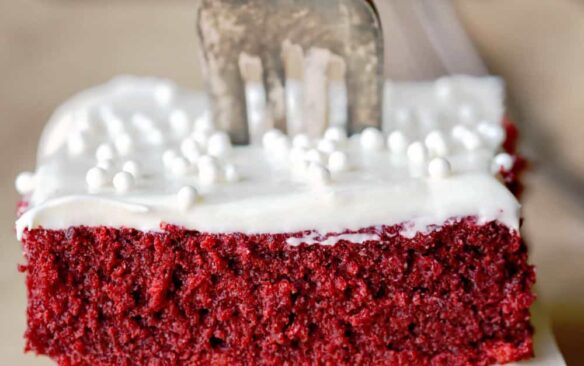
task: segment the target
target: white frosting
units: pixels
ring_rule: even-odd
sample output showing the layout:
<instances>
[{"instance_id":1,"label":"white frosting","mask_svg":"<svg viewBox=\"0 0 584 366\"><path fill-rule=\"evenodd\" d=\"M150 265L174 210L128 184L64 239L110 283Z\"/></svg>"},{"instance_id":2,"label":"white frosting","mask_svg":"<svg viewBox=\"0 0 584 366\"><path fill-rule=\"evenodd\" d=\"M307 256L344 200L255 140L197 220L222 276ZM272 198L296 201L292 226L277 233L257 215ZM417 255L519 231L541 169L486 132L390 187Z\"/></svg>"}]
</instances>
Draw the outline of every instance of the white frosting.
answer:
<instances>
[{"instance_id":1,"label":"white frosting","mask_svg":"<svg viewBox=\"0 0 584 366\"><path fill-rule=\"evenodd\" d=\"M516 231L519 225L519 205L516 199L491 173L493 158L500 147L484 144L471 151L451 137L452 124L436 125L420 134L396 128L389 138L374 129L348 140L342 131L328 130L323 141L297 136L293 145L289 137L278 131L268 131L263 138L263 147L257 145L232 147L224 133L214 132L206 111L206 100L203 94L181 90L168 81L153 79L121 78L79 95L59 109L50 122L41 141L34 188L26 197L31 207L16 221L19 235L27 228L63 229L72 226L99 226L128 227L146 231L159 231L162 222L208 232L274 233L312 231L318 233L353 231L366 227L406 223L403 234L411 235L452 219L467 216L475 216L482 222L497 220ZM434 150L448 154L431 168L428 176L426 134L438 130L428 141ZM71 142L82 135L84 149L71 149ZM124 134L131 137L131 142L119 143L127 148L120 149L116 140ZM360 243L367 237L341 237L346 240ZM424 96L429 88L434 94L434 85L419 89ZM422 174L413 174L412 165L421 167ZM475 125L466 120L465 128L471 132ZM406 141L414 141L405 155ZM480 81L473 79L473 85L481 86ZM457 93L453 86L450 99ZM324 243L334 243L328 236Z\"/></svg>"},{"instance_id":2,"label":"white frosting","mask_svg":"<svg viewBox=\"0 0 584 366\"><path fill-rule=\"evenodd\" d=\"M350 234L330 235L325 238L316 233L312 233L300 238L295 237L291 237L287 239L287 244L294 246L297 246L301 244L305 244L312 245L316 244L325 245L334 245L341 241L346 241L355 244L362 244L368 241L378 241L381 239L379 235L375 234L362 234L356 233Z\"/></svg>"}]
</instances>

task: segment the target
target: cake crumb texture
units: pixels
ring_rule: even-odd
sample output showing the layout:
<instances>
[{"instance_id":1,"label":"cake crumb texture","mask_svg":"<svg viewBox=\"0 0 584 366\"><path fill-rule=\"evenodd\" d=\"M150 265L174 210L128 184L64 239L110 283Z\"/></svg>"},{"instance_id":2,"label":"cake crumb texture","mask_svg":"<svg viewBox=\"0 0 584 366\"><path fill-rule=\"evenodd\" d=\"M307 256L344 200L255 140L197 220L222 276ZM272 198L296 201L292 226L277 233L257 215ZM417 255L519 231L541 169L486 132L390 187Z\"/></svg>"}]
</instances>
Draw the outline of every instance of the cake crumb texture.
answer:
<instances>
[{"instance_id":1,"label":"cake crumb texture","mask_svg":"<svg viewBox=\"0 0 584 366\"><path fill-rule=\"evenodd\" d=\"M531 288L535 280L534 269L527 263L527 250L518 233L495 222L480 225L470 216L409 238L399 236L402 225L362 229L358 233L379 235L381 240L356 244L341 240L337 245L286 245L289 237L303 237L308 233L247 235L241 234L208 234L163 224L161 232L144 233L133 229L95 228L78 227L57 231L34 229L24 233L23 242L27 264L20 269L26 272L29 301L28 310L27 350L50 356L62 366L86 365L472 365L502 364L531 357L533 353L529 308L534 300Z\"/></svg>"}]
</instances>

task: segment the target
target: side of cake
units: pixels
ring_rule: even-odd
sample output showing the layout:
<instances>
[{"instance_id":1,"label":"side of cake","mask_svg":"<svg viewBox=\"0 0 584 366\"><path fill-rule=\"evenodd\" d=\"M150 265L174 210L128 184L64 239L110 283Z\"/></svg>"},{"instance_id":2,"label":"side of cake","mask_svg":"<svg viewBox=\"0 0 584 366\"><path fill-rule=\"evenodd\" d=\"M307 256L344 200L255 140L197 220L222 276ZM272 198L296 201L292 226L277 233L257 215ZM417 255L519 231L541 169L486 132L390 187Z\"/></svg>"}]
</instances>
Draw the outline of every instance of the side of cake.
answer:
<instances>
[{"instance_id":1,"label":"side of cake","mask_svg":"<svg viewBox=\"0 0 584 366\"><path fill-rule=\"evenodd\" d=\"M502 83L497 79L456 76L429 83L391 84L382 129L368 128L349 137L346 126L327 126L320 135L303 134L288 136L279 130L266 129L259 144L232 147L227 134L214 128L204 96L158 79L121 78L75 97L58 110L48 126L40 144L37 171L21 175L16 183L24 198L16 228L25 251L29 299L27 349L50 356L62 365L318 364L457 365L488 365L522 360L533 356L529 308L534 299L531 289L535 279L520 232L520 206L515 195L522 161L515 156L513 126L504 122Z\"/></svg>"}]
</instances>

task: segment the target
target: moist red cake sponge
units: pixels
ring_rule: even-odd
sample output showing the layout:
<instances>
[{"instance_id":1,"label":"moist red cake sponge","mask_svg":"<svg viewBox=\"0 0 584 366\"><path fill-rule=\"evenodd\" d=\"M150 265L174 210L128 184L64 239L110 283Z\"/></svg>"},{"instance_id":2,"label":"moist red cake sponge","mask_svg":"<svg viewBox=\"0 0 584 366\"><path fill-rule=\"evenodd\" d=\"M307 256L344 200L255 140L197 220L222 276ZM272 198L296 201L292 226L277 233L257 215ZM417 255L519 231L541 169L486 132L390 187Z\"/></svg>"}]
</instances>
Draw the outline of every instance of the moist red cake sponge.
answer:
<instances>
[{"instance_id":1,"label":"moist red cake sponge","mask_svg":"<svg viewBox=\"0 0 584 366\"><path fill-rule=\"evenodd\" d=\"M517 233L498 223L480 224L471 217L447 223L427 233L419 233L410 239L400 235L401 225L363 229L358 233L379 235L379 240L356 244L341 240L334 245L288 245L287 240L307 233L269 235L213 234L184 230L174 226L163 226L161 232L146 233L130 229L76 227L64 230L35 229L24 232L23 241L27 265L22 268L26 271L29 300L28 311L27 350L49 355L61 365L309 365L480 365L501 364L532 357L532 328L529 322L529 308L533 301L534 269L528 264L526 247Z\"/></svg>"}]
</instances>

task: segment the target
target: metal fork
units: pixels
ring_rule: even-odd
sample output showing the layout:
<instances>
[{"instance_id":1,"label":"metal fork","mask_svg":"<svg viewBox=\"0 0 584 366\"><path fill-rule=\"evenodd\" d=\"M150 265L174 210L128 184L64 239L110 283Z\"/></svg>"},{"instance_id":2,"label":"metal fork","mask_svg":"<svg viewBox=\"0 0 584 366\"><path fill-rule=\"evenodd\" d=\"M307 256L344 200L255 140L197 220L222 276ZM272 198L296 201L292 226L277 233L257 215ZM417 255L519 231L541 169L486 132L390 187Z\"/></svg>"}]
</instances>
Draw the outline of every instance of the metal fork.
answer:
<instances>
[{"instance_id":1,"label":"metal fork","mask_svg":"<svg viewBox=\"0 0 584 366\"><path fill-rule=\"evenodd\" d=\"M366 0L207 0L199 0L197 14L197 29L204 71L207 76L215 123L220 127L229 131L235 143L247 143L249 139L246 118L245 85L240 68L239 58L245 53L244 59L251 60L257 65L259 59L263 75L262 79L273 126L286 131L286 97L287 79L285 63L286 54L295 55L299 52L284 52L285 44L293 48L298 45L307 55L312 52L313 68L322 67L322 59L328 51L331 58L340 57L346 65L347 100L350 124L348 130L358 131L367 126L377 126L380 120L383 83L383 50L381 28L374 7ZM316 98L322 97L315 89L305 87L305 92ZM313 118L319 111L304 114L304 119ZM243 72L251 76L257 72ZM309 100L309 104L315 105L314 101Z\"/></svg>"}]
</instances>

